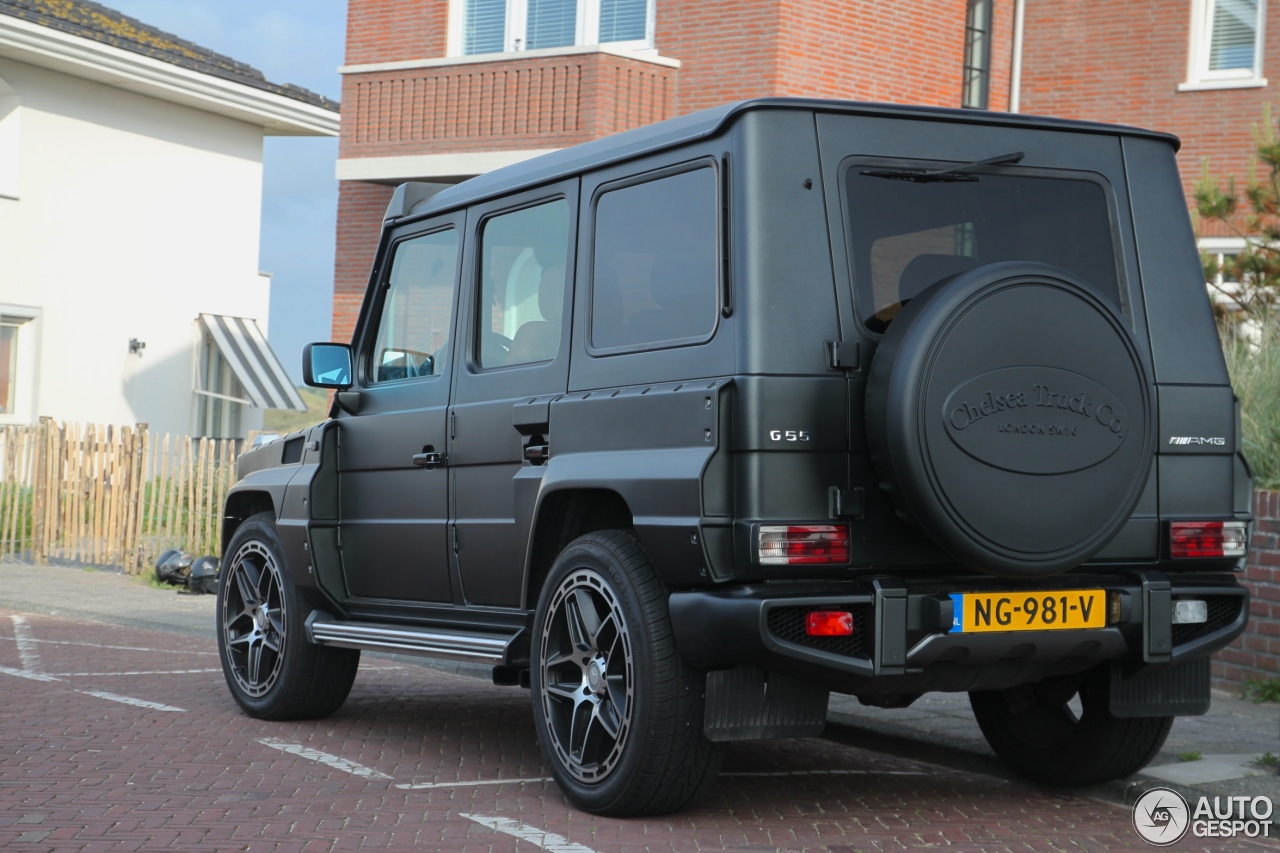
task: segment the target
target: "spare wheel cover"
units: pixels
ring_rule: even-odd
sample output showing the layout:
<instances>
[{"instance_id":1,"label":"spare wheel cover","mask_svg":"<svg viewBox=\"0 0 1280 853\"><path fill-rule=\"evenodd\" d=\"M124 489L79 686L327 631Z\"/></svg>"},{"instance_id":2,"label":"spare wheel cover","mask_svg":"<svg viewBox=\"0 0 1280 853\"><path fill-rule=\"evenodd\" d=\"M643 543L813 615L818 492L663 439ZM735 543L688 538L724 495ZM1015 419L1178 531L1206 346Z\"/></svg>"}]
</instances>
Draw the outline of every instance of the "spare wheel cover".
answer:
<instances>
[{"instance_id":1,"label":"spare wheel cover","mask_svg":"<svg viewBox=\"0 0 1280 853\"><path fill-rule=\"evenodd\" d=\"M900 510L957 560L981 572L1012 578L1046 577L1080 565L1100 551L1128 520L1146 484L1154 450L1153 391L1124 319L1089 286L1063 269L1035 263L1007 262L980 267L932 286L905 306L887 330L869 370L866 400L867 434L875 469Z\"/></svg>"}]
</instances>

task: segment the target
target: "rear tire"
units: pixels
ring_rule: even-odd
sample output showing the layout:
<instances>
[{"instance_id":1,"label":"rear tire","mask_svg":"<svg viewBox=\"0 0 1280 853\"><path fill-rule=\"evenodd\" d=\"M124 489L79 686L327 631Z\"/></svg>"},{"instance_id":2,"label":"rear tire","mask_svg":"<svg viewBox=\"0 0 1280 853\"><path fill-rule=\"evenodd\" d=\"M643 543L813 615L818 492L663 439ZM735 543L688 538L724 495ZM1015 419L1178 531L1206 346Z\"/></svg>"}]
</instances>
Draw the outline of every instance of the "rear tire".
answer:
<instances>
[{"instance_id":1,"label":"rear tire","mask_svg":"<svg viewBox=\"0 0 1280 853\"><path fill-rule=\"evenodd\" d=\"M1087 674L1077 690L1072 682L1050 682L1020 686L1006 690L970 693L971 707L988 743L1005 764L1022 776L1042 784L1061 787L1078 787L1126 777L1146 766L1157 755L1171 729L1174 717L1118 718L1110 714L1108 669L1104 665ZM1082 710L1078 717L1068 704L1078 692Z\"/></svg>"},{"instance_id":2,"label":"rear tire","mask_svg":"<svg viewBox=\"0 0 1280 853\"><path fill-rule=\"evenodd\" d=\"M679 810L710 788L718 774L723 752L703 736L705 674L691 669L676 652L667 605L667 591L635 537L627 531L603 531L579 537L558 556L542 589L534 621L531 678L536 734L556 780L573 805L600 816L658 815Z\"/></svg>"},{"instance_id":3,"label":"rear tire","mask_svg":"<svg viewBox=\"0 0 1280 853\"><path fill-rule=\"evenodd\" d=\"M291 583L271 513L258 513L242 523L229 543L218 589L217 614L218 647L224 675L234 699L248 716L270 720L318 719L330 715L342 705L349 693L358 667L360 651L319 646L308 641L304 622L315 607L308 595Z\"/></svg>"}]
</instances>

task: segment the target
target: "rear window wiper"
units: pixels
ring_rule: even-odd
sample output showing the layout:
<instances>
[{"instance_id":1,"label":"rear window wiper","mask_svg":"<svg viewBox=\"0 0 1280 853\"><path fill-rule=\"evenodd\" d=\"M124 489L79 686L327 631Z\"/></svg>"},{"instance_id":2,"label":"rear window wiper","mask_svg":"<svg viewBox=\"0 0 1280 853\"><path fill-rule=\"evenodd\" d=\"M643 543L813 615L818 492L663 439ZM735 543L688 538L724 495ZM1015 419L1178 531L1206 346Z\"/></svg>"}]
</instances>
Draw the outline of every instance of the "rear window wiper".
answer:
<instances>
[{"instance_id":1,"label":"rear window wiper","mask_svg":"<svg viewBox=\"0 0 1280 853\"><path fill-rule=\"evenodd\" d=\"M921 183L946 182L968 182L981 180L976 176L965 174L971 170L984 166L1016 164L1024 158L1024 152L1014 152L991 158L937 170L909 169L870 169L861 171L860 175Z\"/></svg>"}]
</instances>

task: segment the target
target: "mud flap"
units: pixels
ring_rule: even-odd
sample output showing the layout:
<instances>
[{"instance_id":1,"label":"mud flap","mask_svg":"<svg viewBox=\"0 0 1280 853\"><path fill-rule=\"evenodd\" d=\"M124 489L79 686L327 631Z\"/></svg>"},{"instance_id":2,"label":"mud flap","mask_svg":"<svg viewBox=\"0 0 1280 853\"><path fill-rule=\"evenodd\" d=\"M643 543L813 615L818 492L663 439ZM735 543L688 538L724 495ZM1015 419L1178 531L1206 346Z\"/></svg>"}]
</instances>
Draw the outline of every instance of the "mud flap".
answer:
<instances>
[{"instance_id":1,"label":"mud flap","mask_svg":"<svg viewBox=\"0 0 1280 853\"><path fill-rule=\"evenodd\" d=\"M1111 714L1119 718L1180 716L1196 716L1206 714L1210 706L1210 658L1206 656L1165 668L1157 672L1125 678L1121 661L1112 662L1110 669L1110 692L1109 703Z\"/></svg>"},{"instance_id":2,"label":"mud flap","mask_svg":"<svg viewBox=\"0 0 1280 853\"><path fill-rule=\"evenodd\" d=\"M829 693L826 689L782 674L748 666L740 666L733 669L708 673L704 723L704 733L710 741L719 742L815 736L821 733L825 725Z\"/></svg>"}]
</instances>

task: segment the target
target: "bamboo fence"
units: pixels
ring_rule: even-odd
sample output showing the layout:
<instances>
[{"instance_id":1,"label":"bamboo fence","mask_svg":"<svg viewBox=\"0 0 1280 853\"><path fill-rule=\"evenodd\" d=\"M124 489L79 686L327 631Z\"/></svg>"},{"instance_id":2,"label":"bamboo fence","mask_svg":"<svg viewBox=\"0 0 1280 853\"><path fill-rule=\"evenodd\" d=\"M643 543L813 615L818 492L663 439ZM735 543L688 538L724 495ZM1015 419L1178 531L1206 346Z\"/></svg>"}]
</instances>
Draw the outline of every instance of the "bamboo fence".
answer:
<instances>
[{"instance_id":1,"label":"bamboo fence","mask_svg":"<svg viewBox=\"0 0 1280 853\"><path fill-rule=\"evenodd\" d=\"M241 441L150 434L145 425L127 426L61 424L46 419L34 426L0 426L0 559L17 559L41 564L56 559L96 565L120 566L130 573L149 568L161 551L178 547L198 555L219 553L220 509L235 478L235 462L244 445Z\"/></svg>"}]
</instances>

